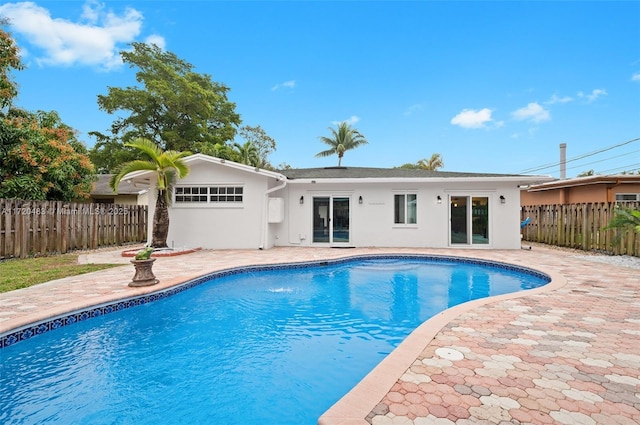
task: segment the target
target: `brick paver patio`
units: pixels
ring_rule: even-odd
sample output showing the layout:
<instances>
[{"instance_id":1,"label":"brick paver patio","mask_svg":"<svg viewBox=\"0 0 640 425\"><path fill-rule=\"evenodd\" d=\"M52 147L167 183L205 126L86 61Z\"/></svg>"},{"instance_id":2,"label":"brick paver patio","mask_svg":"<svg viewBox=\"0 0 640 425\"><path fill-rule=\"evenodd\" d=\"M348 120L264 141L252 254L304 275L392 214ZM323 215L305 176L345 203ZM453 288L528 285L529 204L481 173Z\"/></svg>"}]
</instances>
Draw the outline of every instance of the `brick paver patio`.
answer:
<instances>
[{"instance_id":1,"label":"brick paver patio","mask_svg":"<svg viewBox=\"0 0 640 425\"><path fill-rule=\"evenodd\" d=\"M320 419L320 424L382 424L639 424L640 417L640 269L593 262L579 253L535 246L533 250L505 251L359 248L346 250L326 248L278 248L267 250L200 251L177 257L159 258L153 270L162 283L150 288L128 288L134 268L116 251L82 255L84 262L121 262L126 265L85 275L62 279L0 295L0 336L23 326L68 312L165 288L214 271L236 266L314 260L378 253L411 253L473 257L522 265L549 273L555 279L549 287L520 294L469 303L449 310L426 322L366 378Z\"/></svg>"}]
</instances>

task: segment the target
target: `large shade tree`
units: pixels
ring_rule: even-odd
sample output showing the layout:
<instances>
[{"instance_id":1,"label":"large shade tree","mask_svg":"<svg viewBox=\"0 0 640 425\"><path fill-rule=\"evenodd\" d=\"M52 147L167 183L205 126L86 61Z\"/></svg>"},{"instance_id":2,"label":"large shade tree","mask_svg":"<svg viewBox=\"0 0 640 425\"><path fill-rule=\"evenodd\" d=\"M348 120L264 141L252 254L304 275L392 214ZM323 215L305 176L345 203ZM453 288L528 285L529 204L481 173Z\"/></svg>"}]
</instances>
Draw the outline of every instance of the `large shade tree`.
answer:
<instances>
[{"instance_id":1,"label":"large shade tree","mask_svg":"<svg viewBox=\"0 0 640 425\"><path fill-rule=\"evenodd\" d=\"M4 28L7 24L6 20L0 18L0 197L41 200L59 200L70 201L89 197L95 170L87 155L86 148L76 137L76 131L62 122L56 111L47 112L43 111L31 112L20 109L13 104L18 94L18 85L12 77L12 72L24 69L19 56L19 50L10 34Z\"/></svg>"},{"instance_id":2,"label":"large shade tree","mask_svg":"<svg viewBox=\"0 0 640 425\"><path fill-rule=\"evenodd\" d=\"M84 145L76 139L76 132L61 121L57 113L40 111L33 113L17 109L10 109L0 121L0 139L2 139L3 154L0 158L0 198L12 198L42 200L55 200L72 201L89 197L95 175L93 165L89 159Z\"/></svg>"},{"instance_id":3,"label":"large shade tree","mask_svg":"<svg viewBox=\"0 0 640 425\"><path fill-rule=\"evenodd\" d=\"M136 79L138 85L126 87L108 87L108 94L98 96L98 107L109 114L119 113L110 130L111 135L94 132L90 133L98 139L90 157L101 171L111 171L115 164L109 159L117 154L119 160L133 159L135 152L127 149L127 143L142 137L153 142L161 149L167 151L187 151L208 153L214 150L216 144L223 145L234 138L241 121L240 117L235 111L235 104L227 99L227 94L230 89L223 84L213 81L210 75L193 72L193 65L153 44L133 43L131 50L121 52L122 60L132 68L137 68Z\"/></svg>"},{"instance_id":4,"label":"large shade tree","mask_svg":"<svg viewBox=\"0 0 640 425\"><path fill-rule=\"evenodd\" d=\"M240 139L244 139L244 143L237 141L227 144L217 143L199 152L224 159L256 167L267 169L274 169L268 159L269 154L275 150L276 146L275 140L268 135L260 126L242 126L239 130L238 135Z\"/></svg>"},{"instance_id":5,"label":"large shade tree","mask_svg":"<svg viewBox=\"0 0 640 425\"><path fill-rule=\"evenodd\" d=\"M163 151L152 141L145 139L138 139L125 144L142 154L147 159L139 159L122 164L118 172L110 179L110 186L115 191L123 178L130 173L138 171L151 171L155 173L157 194L153 222L151 247L156 248L165 248L169 227L169 219L168 206L170 201L171 187L176 178L183 178L188 175L189 169L183 158L191 154L189 152Z\"/></svg>"},{"instance_id":6,"label":"large shade tree","mask_svg":"<svg viewBox=\"0 0 640 425\"><path fill-rule=\"evenodd\" d=\"M12 71L25 69L19 55L19 50L15 42L10 33L3 28L8 24L6 19L0 17L0 109L4 109L10 106L13 100L18 94L18 89L17 84L12 77Z\"/></svg>"},{"instance_id":7,"label":"large shade tree","mask_svg":"<svg viewBox=\"0 0 640 425\"><path fill-rule=\"evenodd\" d=\"M321 136L320 140L329 146L329 148L316 154L315 157L326 157L334 155L338 155L338 166L341 166L341 161L346 151L347 151L368 143L365 137L358 131L345 122L341 122L336 129L328 127L332 134L331 137Z\"/></svg>"},{"instance_id":8,"label":"large shade tree","mask_svg":"<svg viewBox=\"0 0 640 425\"><path fill-rule=\"evenodd\" d=\"M239 136L254 147L257 155L257 162L254 164L250 164L262 168L271 169L273 168L268 159L268 157L276 148L276 141L266 133L266 131L260 126L254 126L244 125L239 130Z\"/></svg>"}]
</instances>

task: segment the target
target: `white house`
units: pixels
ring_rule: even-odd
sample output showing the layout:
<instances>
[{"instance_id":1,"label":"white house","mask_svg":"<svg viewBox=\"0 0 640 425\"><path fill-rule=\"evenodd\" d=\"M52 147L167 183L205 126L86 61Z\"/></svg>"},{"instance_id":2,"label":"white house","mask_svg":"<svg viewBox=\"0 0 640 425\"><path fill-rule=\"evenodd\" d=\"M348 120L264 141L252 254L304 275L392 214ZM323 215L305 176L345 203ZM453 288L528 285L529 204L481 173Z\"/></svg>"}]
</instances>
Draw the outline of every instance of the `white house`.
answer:
<instances>
[{"instance_id":1,"label":"white house","mask_svg":"<svg viewBox=\"0 0 640 425\"><path fill-rule=\"evenodd\" d=\"M267 249L275 246L336 247L427 247L432 248L465 247L479 249L520 249L520 186L553 180L546 176L463 173L419 170L341 167L284 170L279 172L268 171L201 154L184 158L190 168L189 176L176 182L173 189L168 244L174 247L201 247L205 249ZM130 179L154 182L149 171L130 174ZM151 199L149 217L152 217L155 202Z\"/></svg>"}]
</instances>

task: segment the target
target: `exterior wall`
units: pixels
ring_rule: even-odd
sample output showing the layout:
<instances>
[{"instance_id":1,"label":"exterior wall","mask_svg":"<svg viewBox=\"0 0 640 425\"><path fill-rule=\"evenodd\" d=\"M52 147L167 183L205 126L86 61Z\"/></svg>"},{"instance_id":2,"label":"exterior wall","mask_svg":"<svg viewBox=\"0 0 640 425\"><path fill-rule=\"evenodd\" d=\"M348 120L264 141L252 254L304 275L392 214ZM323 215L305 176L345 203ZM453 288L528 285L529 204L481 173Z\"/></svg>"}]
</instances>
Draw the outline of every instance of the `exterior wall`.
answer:
<instances>
[{"instance_id":1,"label":"exterior wall","mask_svg":"<svg viewBox=\"0 0 640 425\"><path fill-rule=\"evenodd\" d=\"M276 246L326 246L330 244L314 244L312 240L313 218L312 220L313 196L338 196L350 198L350 246L417 247L445 248L451 246L484 249L520 249L520 225L519 221L520 193L515 183L456 182L452 178L450 182L416 183L383 183L333 184L305 184L290 182L285 191L285 209L288 213L284 222L273 227ZM489 198L489 244L450 244L450 209L449 202L450 196L473 196ZM417 223L413 225L394 225L394 197L395 193L417 193ZM500 195L505 196L506 202L501 204ZM443 203L438 203L437 196L441 196ZM304 197L304 203L300 204L300 196ZM358 203L361 195L364 203Z\"/></svg>"},{"instance_id":2,"label":"exterior wall","mask_svg":"<svg viewBox=\"0 0 640 425\"><path fill-rule=\"evenodd\" d=\"M553 190L534 192L529 192L525 190L521 190L521 206L538 205L543 205L560 204L564 203L562 199L564 197L560 189Z\"/></svg>"},{"instance_id":3,"label":"exterior wall","mask_svg":"<svg viewBox=\"0 0 640 425\"><path fill-rule=\"evenodd\" d=\"M181 248L230 249L262 249L266 233L266 193L270 179L265 176L210 163L199 163L191 167L189 175L177 182L176 186L222 185L243 186L243 202L238 204L179 203L174 201L170 208L170 223L167 243L170 247ZM273 241L267 237L265 249L273 245Z\"/></svg>"},{"instance_id":4,"label":"exterior wall","mask_svg":"<svg viewBox=\"0 0 640 425\"><path fill-rule=\"evenodd\" d=\"M616 186L611 189L611 202L615 202L615 194L640 194L640 183L630 183L628 184L624 184Z\"/></svg>"},{"instance_id":5,"label":"exterior wall","mask_svg":"<svg viewBox=\"0 0 640 425\"><path fill-rule=\"evenodd\" d=\"M555 188L542 191L537 191L531 192L523 191L521 195L521 202L522 206L537 205L564 204L581 203L614 202L616 194L622 193L626 194L635 193L640 193L640 184L628 183L616 185L600 183L581 186L576 186L561 188Z\"/></svg>"},{"instance_id":6,"label":"exterior wall","mask_svg":"<svg viewBox=\"0 0 640 425\"><path fill-rule=\"evenodd\" d=\"M568 188L568 195L565 200L564 204L581 203L605 202L607 201L607 189L606 185L600 184L599 185L579 186Z\"/></svg>"}]
</instances>

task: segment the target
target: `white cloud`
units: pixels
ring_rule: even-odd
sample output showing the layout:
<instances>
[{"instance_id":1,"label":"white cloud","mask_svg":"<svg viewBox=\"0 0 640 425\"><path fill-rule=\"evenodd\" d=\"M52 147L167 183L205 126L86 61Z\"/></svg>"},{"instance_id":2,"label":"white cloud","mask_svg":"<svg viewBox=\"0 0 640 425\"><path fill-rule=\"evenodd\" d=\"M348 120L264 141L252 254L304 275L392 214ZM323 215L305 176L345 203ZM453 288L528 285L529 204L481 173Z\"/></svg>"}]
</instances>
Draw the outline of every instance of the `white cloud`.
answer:
<instances>
[{"instance_id":1,"label":"white cloud","mask_svg":"<svg viewBox=\"0 0 640 425\"><path fill-rule=\"evenodd\" d=\"M639 73L635 73L632 77L631 80L634 81L640 81L640 72L637 72Z\"/></svg>"},{"instance_id":2,"label":"white cloud","mask_svg":"<svg viewBox=\"0 0 640 425\"><path fill-rule=\"evenodd\" d=\"M464 109L458 114L453 118L451 119L450 123L465 128L483 128L488 123L492 121L491 115L493 110L486 108L480 110Z\"/></svg>"},{"instance_id":3,"label":"white cloud","mask_svg":"<svg viewBox=\"0 0 640 425\"><path fill-rule=\"evenodd\" d=\"M423 108L422 104L413 104L407 108L403 114L403 115L408 116L412 115L414 113L419 111L423 109Z\"/></svg>"},{"instance_id":4,"label":"white cloud","mask_svg":"<svg viewBox=\"0 0 640 425\"><path fill-rule=\"evenodd\" d=\"M10 20L12 30L25 37L28 42L42 51L42 55L36 58L36 62L41 65L62 66L82 65L95 66L106 69L117 67L122 64L119 52L124 44L132 42L140 34L143 18L142 14L133 8L127 8L119 15L105 9L104 5L96 1L87 1L82 8L82 14L78 22L52 17L48 10L32 2L8 3L0 6L0 14ZM160 36L155 36L156 44L162 40ZM31 49L33 55L40 54L37 50Z\"/></svg>"},{"instance_id":5,"label":"white cloud","mask_svg":"<svg viewBox=\"0 0 640 425\"><path fill-rule=\"evenodd\" d=\"M147 37L146 36L145 43L148 44L154 44L161 49L164 50L166 46L166 42L164 38L164 37L157 35L151 35Z\"/></svg>"},{"instance_id":6,"label":"white cloud","mask_svg":"<svg viewBox=\"0 0 640 425\"><path fill-rule=\"evenodd\" d=\"M548 104L550 104L549 105L561 103L567 103L573 101L573 98L569 96L560 97L555 94L553 94L549 100L543 103Z\"/></svg>"},{"instance_id":7,"label":"white cloud","mask_svg":"<svg viewBox=\"0 0 640 425\"><path fill-rule=\"evenodd\" d=\"M591 93L587 94L583 93L584 92L579 92L578 95L580 98L586 98L589 103L594 101L598 99L599 97L608 95L607 91L603 89L593 89Z\"/></svg>"},{"instance_id":8,"label":"white cloud","mask_svg":"<svg viewBox=\"0 0 640 425\"><path fill-rule=\"evenodd\" d=\"M352 125L360 121L360 117L354 115L345 120L337 121L333 121L333 122L334 125L338 125L342 123L345 123L349 125Z\"/></svg>"},{"instance_id":9,"label":"white cloud","mask_svg":"<svg viewBox=\"0 0 640 425\"><path fill-rule=\"evenodd\" d=\"M294 80L290 80L274 85L271 90L274 91L278 90L280 88L289 88L293 89L295 87L296 83L296 81Z\"/></svg>"},{"instance_id":10,"label":"white cloud","mask_svg":"<svg viewBox=\"0 0 640 425\"><path fill-rule=\"evenodd\" d=\"M513 118L520 121L526 120L530 120L534 122L540 122L550 120L550 114L548 110L544 109L541 105L536 102L532 102L525 107L519 109L513 112L512 113Z\"/></svg>"}]
</instances>

